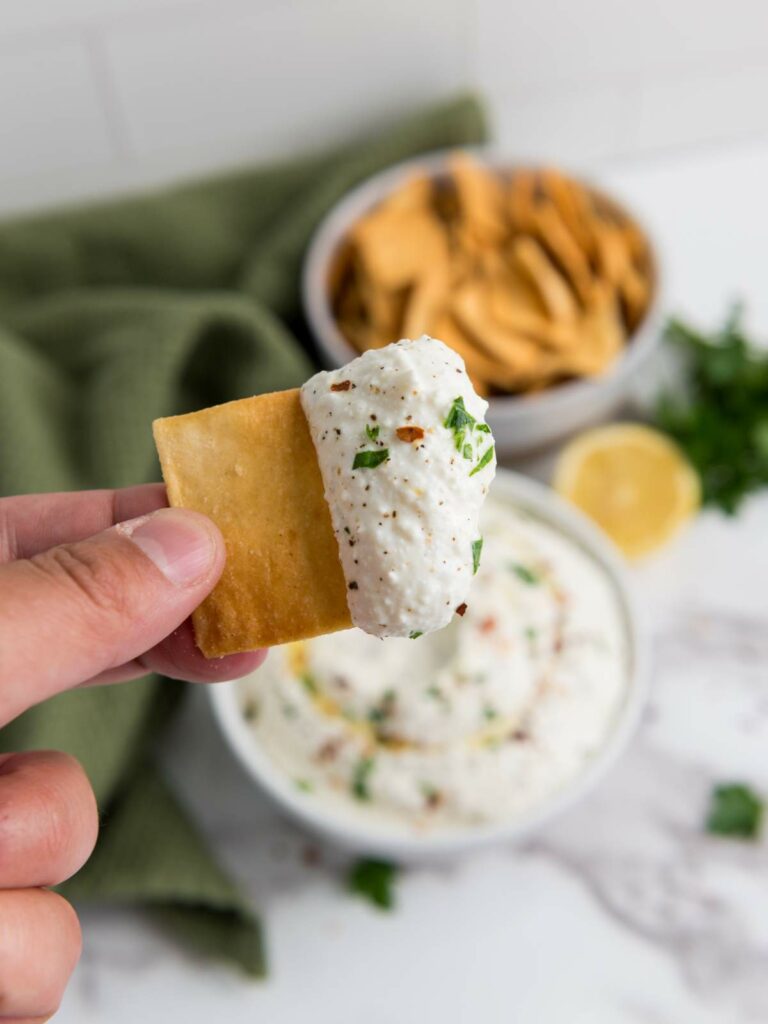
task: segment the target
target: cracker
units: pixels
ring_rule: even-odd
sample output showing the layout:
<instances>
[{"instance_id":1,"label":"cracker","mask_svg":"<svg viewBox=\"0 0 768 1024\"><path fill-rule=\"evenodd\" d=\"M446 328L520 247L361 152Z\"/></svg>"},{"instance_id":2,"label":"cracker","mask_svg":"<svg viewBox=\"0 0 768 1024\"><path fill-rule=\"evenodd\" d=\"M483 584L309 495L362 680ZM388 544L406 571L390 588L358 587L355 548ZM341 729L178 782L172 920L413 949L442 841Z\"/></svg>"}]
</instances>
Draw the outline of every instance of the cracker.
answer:
<instances>
[{"instance_id":1,"label":"cracker","mask_svg":"<svg viewBox=\"0 0 768 1024\"><path fill-rule=\"evenodd\" d=\"M449 172L457 193L460 216L465 226L478 240L493 244L501 240L509 231L506 215L504 188L497 175L467 154L458 152L449 159Z\"/></svg>"},{"instance_id":2,"label":"cracker","mask_svg":"<svg viewBox=\"0 0 768 1024\"><path fill-rule=\"evenodd\" d=\"M576 320L578 313L576 300L568 284L552 263L544 250L535 239L527 236L520 236L513 241L512 254L517 266L529 275L530 281L537 290L548 313L555 320L570 322Z\"/></svg>"},{"instance_id":3,"label":"cracker","mask_svg":"<svg viewBox=\"0 0 768 1024\"><path fill-rule=\"evenodd\" d=\"M283 643L339 630L351 626L344 577L315 451L297 389L240 400L188 414L155 420L153 429L171 505L195 510L209 516L222 531L228 555L224 571L214 590L193 615L197 644L206 657L215 657Z\"/></svg>"},{"instance_id":4,"label":"cracker","mask_svg":"<svg viewBox=\"0 0 768 1024\"><path fill-rule=\"evenodd\" d=\"M593 278L588 259L555 206L549 199L539 203L534 213L535 230L541 240L561 266L582 303L586 304L589 300Z\"/></svg>"}]
</instances>

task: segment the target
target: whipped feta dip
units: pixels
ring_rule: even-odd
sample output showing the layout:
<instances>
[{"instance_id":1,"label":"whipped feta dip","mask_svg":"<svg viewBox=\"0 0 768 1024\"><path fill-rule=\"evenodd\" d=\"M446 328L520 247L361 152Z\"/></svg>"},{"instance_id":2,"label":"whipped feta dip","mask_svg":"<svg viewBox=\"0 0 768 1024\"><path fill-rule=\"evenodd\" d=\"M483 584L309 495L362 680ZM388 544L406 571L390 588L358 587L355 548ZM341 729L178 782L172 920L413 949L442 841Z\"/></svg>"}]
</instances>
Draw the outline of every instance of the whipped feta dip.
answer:
<instances>
[{"instance_id":1,"label":"whipped feta dip","mask_svg":"<svg viewBox=\"0 0 768 1024\"><path fill-rule=\"evenodd\" d=\"M381 349L370 350L337 371L316 373L301 389L301 401L316 451L347 587L347 602L354 625L378 637L409 637L442 629L465 604L482 549L478 518L496 466L494 442L484 418L488 404L476 394L459 355L438 340L426 336L414 341L405 339Z\"/></svg>"},{"instance_id":2,"label":"whipped feta dip","mask_svg":"<svg viewBox=\"0 0 768 1024\"><path fill-rule=\"evenodd\" d=\"M393 833L431 834L512 820L539 806L578 777L608 742L625 702L630 678L630 649L624 609L613 583L602 566L566 534L491 494L481 516L485 550L467 609L444 630L422 638L378 640L356 629L273 649L262 669L237 683L239 703L255 742L307 801L318 801L327 813Z\"/></svg>"}]
</instances>

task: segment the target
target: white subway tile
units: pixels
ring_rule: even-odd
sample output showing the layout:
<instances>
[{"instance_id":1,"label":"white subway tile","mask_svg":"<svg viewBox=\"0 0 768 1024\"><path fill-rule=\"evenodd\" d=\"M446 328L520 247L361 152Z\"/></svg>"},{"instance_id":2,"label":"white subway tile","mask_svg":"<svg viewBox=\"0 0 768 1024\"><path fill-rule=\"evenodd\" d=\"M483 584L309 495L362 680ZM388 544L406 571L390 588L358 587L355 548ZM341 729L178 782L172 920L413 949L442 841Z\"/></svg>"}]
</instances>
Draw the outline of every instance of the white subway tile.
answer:
<instances>
[{"instance_id":1,"label":"white subway tile","mask_svg":"<svg viewBox=\"0 0 768 1024\"><path fill-rule=\"evenodd\" d=\"M90 63L85 47L75 41L30 47L15 53L3 52L0 56L0 180L41 175L52 176L62 170L110 162L112 154L107 128L92 76Z\"/></svg>"},{"instance_id":2,"label":"white subway tile","mask_svg":"<svg viewBox=\"0 0 768 1024\"><path fill-rule=\"evenodd\" d=\"M331 0L322 4L293 0L280 4L240 8L236 16L228 9L211 8L211 17L182 18L134 31L114 30L104 36L119 101L124 112L133 149L140 158L174 150L188 152L190 161L208 160L212 151L227 159L269 156L343 138L380 118L462 87L467 77L467 47L463 0L425 0L417 5L404 0L377 7L350 0Z\"/></svg>"},{"instance_id":3,"label":"white subway tile","mask_svg":"<svg viewBox=\"0 0 768 1024\"><path fill-rule=\"evenodd\" d=\"M578 168L615 155L625 148L627 126L633 107L633 95L630 89L607 88L547 94L531 94L523 99L500 94L490 96L499 149L513 157L532 161L545 160L561 162Z\"/></svg>"},{"instance_id":4,"label":"white subway tile","mask_svg":"<svg viewBox=\"0 0 768 1024\"><path fill-rule=\"evenodd\" d=\"M199 4L200 0L0 0L0 37L5 33L12 34L54 29L65 26L102 23L112 18L128 15L138 20L146 21L151 19L158 9L186 7L191 8ZM228 0L219 0L220 4Z\"/></svg>"},{"instance_id":5,"label":"white subway tile","mask_svg":"<svg viewBox=\"0 0 768 1024\"><path fill-rule=\"evenodd\" d=\"M648 78L661 72L669 74L686 67L704 68L740 54L761 54L768 58L768 4L763 0L647 0L635 4L621 0L540 0L512 5L508 0L477 0L477 71L480 84L497 92L553 87L559 83L593 82L606 77L642 76Z\"/></svg>"},{"instance_id":6,"label":"white subway tile","mask_svg":"<svg viewBox=\"0 0 768 1024\"><path fill-rule=\"evenodd\" d=\"M768 66L744 66L724 71L712 70L704 75L693 75L685 79L657 80L644 85L639 91L640 101L629 144L630 151L639 152L698 144L768 133Z\"/></svg>"}]
</instances>

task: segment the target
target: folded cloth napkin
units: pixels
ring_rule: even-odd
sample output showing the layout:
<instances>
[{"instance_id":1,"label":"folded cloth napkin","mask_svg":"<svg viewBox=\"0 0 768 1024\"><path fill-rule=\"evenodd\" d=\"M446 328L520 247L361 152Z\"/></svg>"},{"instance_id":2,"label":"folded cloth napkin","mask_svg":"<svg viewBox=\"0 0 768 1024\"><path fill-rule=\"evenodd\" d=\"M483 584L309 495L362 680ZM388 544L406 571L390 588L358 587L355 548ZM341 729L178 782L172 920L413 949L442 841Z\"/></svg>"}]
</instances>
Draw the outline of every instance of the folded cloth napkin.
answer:
<instances>
[{"instance_id":1,"label":"folded cloth napkin","mask_svg":"<svg viewBox=\"0 0 768 1024\"><path fill-rule=\"evenodd\" d=\"M378 137L334 152L101 205L0 224L0 495L133 484L160 479L150 429L152 419L249 395L299 385L312 369L299 307L299 270L305 243L324 212L352 185L384 166L427 150L482 142L485 132L481 110L472 98L462 98L412 117ZM150 675L137 683L67 693L27 712L0 732L0 751L55 747L75 754L88 772L102 812L102 833L91 861L61 890L74 899L142 905L192 946L237 964L255 976L265 971L258 920L234 882L220 869L153 766L151 750L183 692L183 685Z\"/></svg>"}]
</instances>

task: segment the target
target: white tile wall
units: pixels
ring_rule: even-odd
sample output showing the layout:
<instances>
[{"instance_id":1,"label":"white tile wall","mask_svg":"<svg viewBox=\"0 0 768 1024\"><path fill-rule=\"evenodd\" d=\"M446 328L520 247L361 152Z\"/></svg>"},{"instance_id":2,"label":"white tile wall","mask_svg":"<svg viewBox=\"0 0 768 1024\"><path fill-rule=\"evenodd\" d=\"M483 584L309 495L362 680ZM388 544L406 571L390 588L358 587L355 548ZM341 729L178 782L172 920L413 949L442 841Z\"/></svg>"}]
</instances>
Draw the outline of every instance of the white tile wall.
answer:
<instances>
[{"instance_id":1,"label":"white tile wall","mask_svg":"<svg viewBox=\"0 0 768 1024\"><path fill-rule=\"evenodd\" d=\"M113 160L109 132L87 48L81 40L63 38L58 41L47 38L19 53L0 47L0 182L5 181L10 189L15 179L22 179L32 171L43 169L52 176L63 171L102 165L106 169Z\"/></svg>"},{"instance_id":2,"label":"white tile wall","mask_svg":"<svg viewBox=\"0 0 768 1024\"><path fill-rule=\"evenodd\" d=\"M414 95L421 101L450 92L466 76L465 35L461 30L463 10L460 0L420 0L420 4L390 3L380 10L356 0L274 2L231 9L225 19L215 7L194 18L169 20L154 29L114 27L105 33L108 58L114 72L116 90L125 115L131 147L139 158L175 150L200 151L214 145L229 157L262 156L333 141L408 106Z\"/></svg>"},{"instance_id":3,"label":"white tile wall","mask_svg":"<svg viewBox=\"0 0 768 1024\"><path fill-rule=\"evenodd\" d=\"M349 0L23 0L0 0L0 212L136 187L245 160L259 159L338 139L417 104L473 83L489 97L499 143L516 155L554 159L580 167L707 143L768 135L768 4L763 0L517 0L392 0L385 5Z\"/></svg>"}]
</instances>

